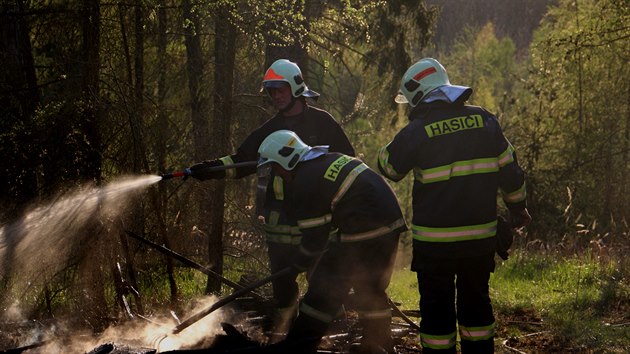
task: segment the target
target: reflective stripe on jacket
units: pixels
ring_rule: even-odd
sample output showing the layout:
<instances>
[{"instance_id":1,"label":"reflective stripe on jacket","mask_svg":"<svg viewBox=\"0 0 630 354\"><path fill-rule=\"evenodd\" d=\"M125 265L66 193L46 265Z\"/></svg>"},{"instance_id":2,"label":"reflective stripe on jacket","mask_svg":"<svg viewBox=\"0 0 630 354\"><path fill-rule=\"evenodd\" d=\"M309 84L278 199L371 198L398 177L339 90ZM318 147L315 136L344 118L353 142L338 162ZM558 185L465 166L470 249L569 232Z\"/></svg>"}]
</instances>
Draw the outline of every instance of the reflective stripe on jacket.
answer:
<instances>
[{"instance_id":1,"label":"reflective stripe on jacket","mask_svg":"<svg viewBox=\"0 0 630 354\"><path fill-rule=\"evenodd\" d=\"M300 163L295 169L292 183L290 200L303 235L302 244L307 250L313 251L320 250L329 238L329 229L334 228L339 229L339 236L331 239L335 241L348 242L359 242L372 239L395 232L399 233L407 229L401 210L394 192L383 178L358 159L338 153L329 153L318 158Z\"/></svg>"},{"instance_id":2,"label":"reflective stripe on jacket","mask_svg":"<svg viewBox=\"0 0 630 354\"><path fill-rule=\"evenodd\" d=\"M519 210L525 208L526 192L524 174L518 163L514 148L504 136L496 117L481 107L437 102L418 106L411 112L409 124L400 131L391 142L379 150L378 165L382 175L397 182L413 170L413 210L412 229L415 247L422 254L438 257L449 257L468 256L493 252L497 215L497 192L501 195L508 208Z\"/></svg>"}]
</instances>

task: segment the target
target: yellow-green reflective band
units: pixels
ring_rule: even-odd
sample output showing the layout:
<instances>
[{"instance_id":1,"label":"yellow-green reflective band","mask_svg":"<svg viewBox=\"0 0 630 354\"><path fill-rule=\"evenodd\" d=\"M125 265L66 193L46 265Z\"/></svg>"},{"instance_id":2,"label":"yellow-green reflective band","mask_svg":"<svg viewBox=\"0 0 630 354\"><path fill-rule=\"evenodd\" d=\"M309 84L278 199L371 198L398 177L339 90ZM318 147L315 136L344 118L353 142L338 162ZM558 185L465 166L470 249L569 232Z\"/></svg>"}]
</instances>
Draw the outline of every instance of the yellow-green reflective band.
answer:
<instances>
[{"instance_id":1,"label":"yellow-green reflective band","mask_svg":"<svg viewBox=\"0 0 630 354\"><path fill-rule=\"evenodd\" d=\"M514 149L512 145L510 144L506 150L498 156L499 166L501 167L505 166L514 161Z\"/></svg>"},{"instance_id":2,"label":"yellow-green reflective band","mask_svg":"<svg viewBox=\"0 0 630 354\"><path fill-rule=\"evenodd\" d=\"M325 225L329 223L332 219L332 214L327 214L320 217L308 219L300 220L298 222L298 226L301 228L311 228Z\"/></svg>"},{"instance_id":3,"label":"yellow-green reflective band","mask_svg":"<svg viewBox=\"0 0 630 354\"><path fill-rule=\"evenodd\" d=\"M263 228L266 232L278 234L290 235L297 236L301 235L300 228L297 226L283 225L263 224Z\"/></svg>"},{"instance_id":4,"label":"yellow-green reflective band","mask_svg":"<svg viewBox=\"0 0 630 354\"><path fill-rule=\"evenodd\" d=\"M354 159L353 157L347 156L344 155L335 160L328 168L324 174L324 178L334 182L337 178L340 172L343 167Z\"/></svg>"},{"instance_id":5,"label":"yellow-green reflective band","mask_svg":"<svg viewBox=\"0 0 630 354\"><path fill-rule=\"evenodd\" d=\"M391 316L391 309L388 308L388 309L365 311L358 310L358 315L360 319L375 319L390 318Z\"/></svg>"},{"instance_id":6,"label":"yellow-green reflective band","mask_svg":"<svg viewBox=\"0 0 630 354\"><path fill-rule=\"evenodd\" d=\"M326 323L330 323L334 320L334 316L322 311L320 311L302 302L300 306L300 312L308 316L316 319L322 322Z\"/></svg>"},{"instance_id":7,"label":"yellow-green reflective band","mask_svg":"<svg viewBox=\"0 0 630 354\"><path fill-rule=\"evenodd\" d=\"M493 324L487 326L473 327L467 327L459 325L459 329L461 340L476 341L486 340L494 337L496 324L492 323Z\"/></svg>"},{"instance_id":8,"label":"yellow-green reflective band","mask_svg":"<svg viewBox=\"0 0 630 354\"><path fill-rule=\"evenodd\" d=\"M222 157L219 159L223 164L225 166L233 165L234 163L231 157L232 156L224 156L226 157ZM225 169L225 177L228 178L235 178L236 176L236 169L232 168L228 168L230 169Z\"/></svg>"},{"instance_id":9,"label":"yellow-green reflective band","mask_svg":"<svg viewBox=\"0 0 630 354\"><path fill-rule=\"evenodd\" d=\"M269 215L269 219L265 222L264 227L271 227L278 228L278 230L281 228L287 228L287 230L289 230L290 226L286 225L278 225L278 223L280 216L279 212L275 211L271 211ZM289 231L277 231L276 232L274 228L274 232L283 233L289 233Z\"/></svg>"},{"instance_id":10,"label":"yellow-green reflective band","mask_svg":"<svg viewBox=\"0 0 630 354\"><path fill-rule=\"evenodd\" d=\"M479 115L472 115L468 116L456 117L439 121L429 124L424 127L427 134L430 138L437 136L455 133L459 131L479 128L483 128L483 118Z\"/></svg>"},{"instance_id":11,"label":"yellow-green reflective band","mask_svg":"<svg viewBox=\"0 0 630 354\"><path fill-rule=\"evenodd\" d=\"M486 158L462 161L458 161L451 164L424 170L416 167L414 170L415 179L424 184L448 180L452 177L472 175L475 174L498 172L499 166L497 158L491 157L493 158Z\"/></svg>"},{"instance_id":12,"label":"yellow-green reflective band","mask_svg":"<svg viewBox=\"0 0 630 354\"><path fill-rule=\"evenodd\" d=\"M300 229L298 226L280 225L274 225L264 224L263 229L267 232L271 233L288 235L297 236L301 235Z\"/></svg>"},{"instance_id":13,"label":"yellow-green reflective band","mask_svg":"<svg viewBox=\"0 0 630 354\"><path fill-rule=\"evenodd\" d=\"M331 210L335 209L336 205L342 198L356 179L361 172L365 171L368 167L363 163L361 163L352 170L344 180L340 186L333 199L331 203Z\"/></svg>"},{"instance_id":14,"label":"yellow-green reflective band","mask_svg":"<svg viewBox=\"0 0 630 354\"><path fill-rule=\"evenodd\" d=\"M456 337L457 333L453 331L453 333L445 335L432 335L424 333L420 334L422 348L423 347L434 349L447 349L451 348L456 345Z\"/></svg>"},{"instance_id":15,"label":"yellow-green reflective band","mask_svg":"<svg viewBox=\"0 0 630 354\"><path fill-rule=\"evenodd\" d=\"M276 200L284 200L283 181L282 177L276 176L275 175L273 182L273 188Z\"/></svg>"},{"instance_id":16,"label":"yellow-green reflective band","mask_svg":"<svg viewBox=\"0 0 630 354\"><path fill-rule=\"evenodd\" d=\"M266 235L266 242L271 243L277 243L284 244L297 245L301 244L302 236L295 236L283 234L273 234L269 233L267 234Z\"/></svg>"},{"instance_id":17,"label":"yellow-green reflective band","mask_svg":"<svg viewBox=\"0 0 630 354\"><path fill-rule=\"evenodd\" d=\"M388 161L389 157L389 153L387 149L388 145L386 145L379 150L378 155L378 163L381 167L387 176L388 177L394 180L398 180L402 179L405 175L400 174L390 165Z\"/></svg>"},{"instance_id":18,"label":"yellow-green reflective band","mask_svg":"<svg viewBox=\"0 0 630 354\"><path fill-rule=\"evenodd\" d=\"M366 240L371 239L387 234L400 227L405 225L405 222L403 218L400 218L388 226L384 226L376 229L361 233L353 234L341 234L339 238L340 242L354 242Z\"/></svg>"},{"instance_id":19,"label":"yellow-green reflective band","mask_svg":"<svg viewBox=\"0 0 630 354\"><path fill-rule=\"evenodd\" d=\"M485 224L454 227L445 228L427 227L412 225L413 238L420 241L433 242L451 242L483 239L495 236L496 234L497 221L496 220Z\"/></svg>"},{"instance_id":20,"label":"yellow-green reflective band","mask_svg":"<svg viewBox=\"0 0 630 354\"><path fill-rule=\"evenodd\" d=\"M525 200L527 195L526 192L526 186L524 182L523 184L519 189L515 191L510 193L506 193L502 191L504 201L510 203L516 203Z\"/></svg>"}]
</instances>

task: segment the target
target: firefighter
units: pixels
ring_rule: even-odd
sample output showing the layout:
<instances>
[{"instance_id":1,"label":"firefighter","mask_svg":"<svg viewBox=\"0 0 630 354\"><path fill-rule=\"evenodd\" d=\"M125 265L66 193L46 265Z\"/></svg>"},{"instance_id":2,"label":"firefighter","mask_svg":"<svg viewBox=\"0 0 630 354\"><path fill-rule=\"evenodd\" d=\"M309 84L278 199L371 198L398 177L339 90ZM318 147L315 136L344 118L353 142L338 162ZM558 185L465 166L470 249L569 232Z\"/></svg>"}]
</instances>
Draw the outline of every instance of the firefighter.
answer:
<instances>
[{"instance_id":1,"label":"firefighter","mask_svg":"<svg viewBox=\"0 0 630 354\"><path fill-rule=\"evenodd\" d=\"M394 349L390 333L391 313L386 292L391 276L400 233L408 229L394 192L383 178L360 160L340 153L329 152L327 146L308 146L293 131L279 130L269 135L260 146L259 174L275 173L291 184L288 200L303 237L299 250L292 259L292 266L296 273L306 271L317 259L317 264L310 275L308 289L300 305L298 316L290 328L284 343L309 343L294 349L301 353L314 351L329 325L337 315L352 288L357 298L356 304L360 322L363 329L363 341L357 349L362 353L392 353ZM339 232L330 235L335 228Z\"/></svg>"},{"instance_id":2,"label":"firefighter","mask_svg":"<svg viewBox=\"0 0 630 354\"><path fill-rule=\"evenodd\" d=\"M313 145L328 144L331 150L354 156L354 150L342 128L329 113L308 104L306 98L318 99L319 94L306 86L300 69L297 64L285 59L279 59L268 68L262 81L263 90L267 93L278 112L245 138L234 154L215 159L201 162L190 167L191 177L201 180L229 178L240 178L256 173L256 167L232 169L221 171L210 171L209 167L232 164L249 161L257 161L258 155L257 150L263 140L272 132L283 129L292 129L306 142ZM287 214L285 199L287 185L281 176L271 175L265 180L259 179L257 191L257 210L262 217L271 271L275 273L287 266L288 255L293 254L302 239L296 221ZM272 283L275 313L272 325L266 330L281 331L281 324L291 319L296 313L299 291L295 275L291 275L276 279Z\"/></svg>"},{"instance_id":3,"label":"firefighter","mask_svg":"<svg viewBox=\"0 0 630 354\"><path fill-rule=\"evenodd\" d=\"M494 353L493 339L496 325L489 295L489 277L495 266L494 256L496 244L497 218L497 194L499 190L512 218L512 227L527 226L531 219L526 207L526 192L524 174L517 161L514 148L504 136L496 117L483 108L464 104L472 93L472 88L450 84L446 71L438 61L432 58L424 58L412 65L403 76L396 102L408 104L411 108L408 124L386 145L379 150L378 167L382 174L393 181L399 181L412 169L414 174L412 231L413 239L413 256L411 269L417 273L420 296L421 326L420 340L424 353L456 353L456 336L459 329L462 353Z\"/></svg>"}]
</instances>

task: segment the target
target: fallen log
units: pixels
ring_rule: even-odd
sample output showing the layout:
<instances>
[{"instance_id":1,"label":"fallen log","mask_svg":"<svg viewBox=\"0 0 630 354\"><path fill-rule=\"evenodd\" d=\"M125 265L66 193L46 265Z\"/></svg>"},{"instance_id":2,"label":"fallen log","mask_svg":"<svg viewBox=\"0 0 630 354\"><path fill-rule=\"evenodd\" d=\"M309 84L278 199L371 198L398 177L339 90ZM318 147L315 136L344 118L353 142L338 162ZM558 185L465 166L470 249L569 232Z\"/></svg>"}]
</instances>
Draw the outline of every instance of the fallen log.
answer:
<instances>
[{"instance_id":1,"label":"fallen log","mask_svg":"<svg viewBox=\"0 0 630 354\"><path fill-rule=\"evenodd\" d=\"M16 348L9 349L1 351L0 352L2 354L19 354L24 352L25 351L37 348L45 345L50 341L40 341L42 342L38 342L24 346Z\"/></svg>"}]
</instances>

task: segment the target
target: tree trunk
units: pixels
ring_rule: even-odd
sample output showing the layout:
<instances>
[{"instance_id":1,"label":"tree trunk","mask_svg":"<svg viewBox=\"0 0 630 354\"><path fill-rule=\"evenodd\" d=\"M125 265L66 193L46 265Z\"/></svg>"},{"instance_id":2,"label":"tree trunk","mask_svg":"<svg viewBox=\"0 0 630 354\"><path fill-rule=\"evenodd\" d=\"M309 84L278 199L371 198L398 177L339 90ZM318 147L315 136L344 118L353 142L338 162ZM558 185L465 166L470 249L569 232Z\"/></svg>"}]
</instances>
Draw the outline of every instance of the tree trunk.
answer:
<instances>
[{"instance_id":1,"label":"tree trunk","mask_svg":"<svg viewBox=\"0 0 630 354\"><path fill-rule=\"evenodd\" d=\"M165 171L166 167L166 156L167 154L166 145L168 125L168 115L166 114L165 101L167 88L166 83L166 70L160 70L159 73L157 87L157 117L156 124L157 136L155 149L158 171ZM166 248L171 248L170 240L168 236L168 228L166 223L167 217L167 198L168 194L167 189L168 184L159 183L155 197L156 203L155 211L157 215L158 231L158 237L164 244ZM158 11L158 47L157 51L158 63L158 67L163 69L167 66L166 59L167 36L166 35L167 27L166 0L160 0ZM167 255L167 272L170 290L170 298L171 304L176 304L178 299L178 289L174 274L173 258Z\"/></svg>"},{"instance_id":2,"label":"tree trunk","mask_svg":"<svg viewBox=\"0 0 630 354\"><path fill-rule=\"evenodd\" d=\"M215 39L214 54L215 58L214 87L214 105L212 125L212 136L217 138L212 140L212 151L228 151L230 136L230 123L233 119L232 114L233 80L235 57L236 30L229 20L229 12L225 9L221 9L215 19ZM211 217L213 221L209 236L208 250L213 272L223 274L223 228L225 193L225 182L221 180L214 184L212 189L211 208ZM208 277L206 293L215 293L221 290L221 281L215 277Z\"/></svg>"},{"instance_id":3,"label":"tree trunk","mask_svg":"<svg viewBox=\"0 0 630 354\"><path fill-rule=\"evenodd\" d=\"M20 207L24 205L35 197L38 189L36 177L37 155L34 142L34 130L32 116L40 101L30 39L30 28L21 13L26 11L22 0L15 0L11 4L3 2L0 6L0 63L2 69L0 73L0 116L4 118L0 122L0 129L5 133L10 131L17 132L18 139L1 138L0 143L0 154L3 158L3 172L0 176L0 195L11 197L4 204L5 217L12 219L18 216Z\"/></svg>"},{"instance_id":4,"label":"tree trunk","mask_svg":"<svg viewBox=\"0 0 630 354\"><path fill-rule=\"evenodd\" d=\"M78 62L80 66L80 93L79 102L83 101L84 105L80 111L80 122L81 130L86 139L84 160L80 162L83 175L100 185L101 179L101 154L100 133L98 129L100 105L99 92L99 72L100 60L99 56L100 42L100 5L99 0L86 0L80 4L82 41L81 48L82 60ZM105 292L104 279L102 273L100 252L99 247L95 245L92 249L93 258L88 256L86 261L79 263L79 274L86 275L81 281L83 298L80 305L88 309L86 321L92 324L95 331L101 331L105 327L107 316L107 304L105 298ZM89 283L82 280L91 279ZM100 242L98 237L94 242Z\"/></svg>"},{"instance_id":5,"label":"tree trunk","mask_svg":"<svg viewBox=\"0 0 630 354\"><path fill-rule=\"evenodd\" d=\"M204 77L201 42L199 34L201 29L198 14L192 7L190 0L183 0L182 5L183 17L185 24L185 43L187 55L186 67L187 71L190 102L194 156L195 162L207 159L211 151L209 128L209 122L207 115L208 99L202 95L201 83ZM222 223L222 220L213 220L211 211L213 207L212 199L216 197L210 188L200 188L195 194L196 199L195 203L199 208L197 227L207 238L214 223ZM209 258L209 266L213 268L217 259Z\"/></svg>"},{"instance_id":6,"label":"tree trunk","mask_svg":"<svg viewBox=\"0 0 630 354\"><path fill-rule=\"evenodd\" d=\"M283 40L269 34L266 40L267 44L265 52L265 71L275 60L282 59L287 59L298 64L304 76L307 76L308 70L308 55L305 49L305 44L301 42L300 33L291 33L292 41L289 43L283 43ZM292 11L304 15L304 20L300 25L307 29L310 17L314 8L313 2L307 2L303 6L299 2L293 5Z\"/></svg>"}]
</instances>

